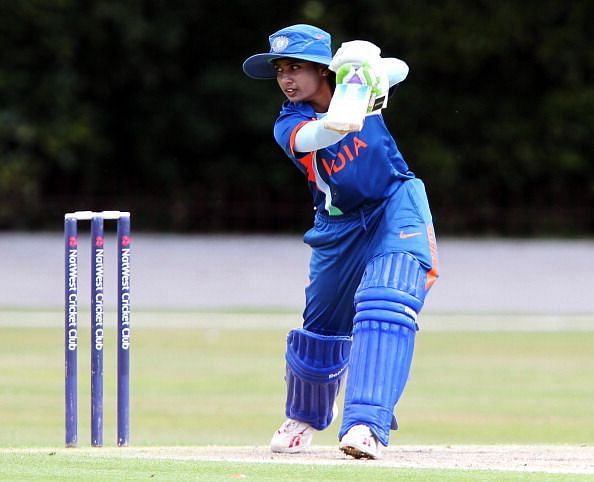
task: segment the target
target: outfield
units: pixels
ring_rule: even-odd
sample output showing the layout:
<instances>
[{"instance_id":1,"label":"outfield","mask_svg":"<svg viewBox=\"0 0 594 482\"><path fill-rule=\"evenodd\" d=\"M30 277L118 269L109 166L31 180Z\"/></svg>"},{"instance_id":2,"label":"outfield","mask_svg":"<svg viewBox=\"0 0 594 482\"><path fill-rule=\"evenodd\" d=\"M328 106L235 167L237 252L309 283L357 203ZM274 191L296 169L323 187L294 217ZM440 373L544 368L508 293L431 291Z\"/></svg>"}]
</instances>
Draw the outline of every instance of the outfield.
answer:
<instances>
[{"instance_id":1,"label":"outfield","mask_svg":"<svg viewBox=\"0 0 594 482\"><path fill-rule=\"evenodd\" d=\"M105 362L105 448L90 450L88 306L81 309L79 449L64 449L63 258L63 236L57 233L0 233L0 391L0 480L205 480L284 480L529 481L594 480L594 376L592 350L594 343L594 298L590 294L594 269L594 244L587 240L440 240L441 278L429 297L422 318L411 379L397 413L401 429L392 436L392 447L381 462L346 460L336 448L336 425L315 438L316 449L304 456L272 456L266 448L272 432L283 419L284 338L288 330L299 324L309 251L298 236L194 236L134 234L132 280L133 303L131 448L115 449L115 329L108 329ZM88 300L89 280L88 237L81 235L81 300ZM114 245L106 245L106 299L114 301Z\"/></svg>"},{"instance_id":2,"label":"outfield","mask_svg":"<svg viewBox=\"0 0 594 482\"><path fill-rule=\"evenodd\" d=\"M153 477L163 480L228 480L236 477L251 480L569 480L594 480L593 441L594 360L591 355L594 342L593 319L586 316L549 319L540 324L533 317L496 316L472 315L444 317L426 315L426 329L419 334L411 379L397 413L401 429L392 436L393 447L383 463L344 460L336 450L336 426L315 437L319 452L309 460L271 458L265 448L272 431L283 419L283 359L285 334L299 314L291 312L136 312L132 354L132 432L130 449L115 449L114 329L109 330L105 358L105 448L89 450L89 371L88 330L81 330L79 361L79 444L81 449L62 449L64 437L62 313L58 310L43 311L4 310L0 312L0 438L1 480L138 480ZM519 463L520 472L476 471L488 457L476 447L509 444L534 447ZM464 453L470 458L458 471L428 465L440 452L445 461ZM221 446L230 451L209 460L201 455L208 446ZM544 459L561 455L575 458L543 466ZM549 445L562 451L545 455ZM534 331L537 326L548 326L547 331Z\"/></svg>"}]
</instances>

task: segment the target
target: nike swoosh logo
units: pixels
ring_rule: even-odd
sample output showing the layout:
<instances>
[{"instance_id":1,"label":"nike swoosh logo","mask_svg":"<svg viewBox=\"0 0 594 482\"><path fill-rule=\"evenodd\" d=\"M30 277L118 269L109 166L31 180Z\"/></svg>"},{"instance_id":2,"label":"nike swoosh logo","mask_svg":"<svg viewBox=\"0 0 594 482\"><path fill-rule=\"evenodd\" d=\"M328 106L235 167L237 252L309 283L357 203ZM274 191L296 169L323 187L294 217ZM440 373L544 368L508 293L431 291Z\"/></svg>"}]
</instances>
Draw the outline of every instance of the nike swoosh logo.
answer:
<instances>
[{"instance_id":1,"label":"nike swoosh logo","mask_svg":"<svg viewBox=\"0 0 594 482\"><path fill-rule=\"evenodd\" d=\"M400 239L406 239L417 236L421 235L423 233L419 232L406 233L403 231L401 231L399 235Z\"/></svg>"}]
</instances>

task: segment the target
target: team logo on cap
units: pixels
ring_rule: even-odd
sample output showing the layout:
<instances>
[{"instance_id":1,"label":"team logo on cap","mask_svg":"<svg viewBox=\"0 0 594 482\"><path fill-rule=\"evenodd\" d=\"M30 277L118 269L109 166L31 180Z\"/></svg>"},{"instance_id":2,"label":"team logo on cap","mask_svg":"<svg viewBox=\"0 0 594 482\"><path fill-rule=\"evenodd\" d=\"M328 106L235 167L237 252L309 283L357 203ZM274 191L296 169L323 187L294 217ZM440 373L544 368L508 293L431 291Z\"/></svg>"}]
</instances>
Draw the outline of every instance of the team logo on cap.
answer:
<instances>
[{"instance_id":1,"label":"team logo on cap","mask_svg":"<svg viewBox=\"0 0 594 482\"><path fill-rule=\"evenodd\" d=\"M284 36L279 36L275 38L274 38L271 44L271 48L273 52L278 53L284 51L287 47L289 43L289 41L288 37Z\"/></svg>"}]
</instances>

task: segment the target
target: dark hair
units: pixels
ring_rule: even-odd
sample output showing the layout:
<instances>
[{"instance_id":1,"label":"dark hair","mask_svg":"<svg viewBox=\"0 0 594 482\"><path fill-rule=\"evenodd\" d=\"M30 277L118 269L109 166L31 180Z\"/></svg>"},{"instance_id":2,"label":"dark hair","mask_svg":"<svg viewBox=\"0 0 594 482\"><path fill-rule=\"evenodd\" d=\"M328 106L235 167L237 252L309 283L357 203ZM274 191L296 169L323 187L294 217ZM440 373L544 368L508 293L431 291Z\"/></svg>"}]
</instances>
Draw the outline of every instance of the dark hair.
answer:
<instances>
[{"instance_id":1,"label":"dark hair","mask_svg":"<svg viewBox=\"0 0 594 482\"><path fill-rule=\"evenodd\" d=\"M328 71L328 75L326 76L328 79L331 89L332 92L334 92L336 84L336 73L330 70L326 64L317 63L313 63L316 65L322 67Z\"/></svg>"},{"instance_id":2,"label":"dark hair","mask_svg":"<svg viewBox=\"0 0 594 482\"><path fill-rule=\"evenodd\" d=\"M336 73L330 70L328 70L328 80L330 84L332 92L334 92L336 85Z\"/></svg>"}]
</instances>

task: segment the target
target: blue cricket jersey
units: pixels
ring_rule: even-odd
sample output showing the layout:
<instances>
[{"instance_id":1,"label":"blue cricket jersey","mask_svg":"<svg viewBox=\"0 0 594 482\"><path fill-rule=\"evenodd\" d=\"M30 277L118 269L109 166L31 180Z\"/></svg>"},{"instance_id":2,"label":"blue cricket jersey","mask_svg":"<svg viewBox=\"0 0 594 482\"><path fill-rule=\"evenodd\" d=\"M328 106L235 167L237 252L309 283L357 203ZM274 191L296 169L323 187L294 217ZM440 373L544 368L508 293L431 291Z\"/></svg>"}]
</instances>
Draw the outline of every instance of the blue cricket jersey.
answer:
<instances>
[{"instance_id":1,"label":"blue cricket jersey","mask_svg":"<svg viewBox=\"0 0 594 482\"><path fill-rule=\"evenodd\" d=\"M338 215L356 210L366 204L377 202L390 197L401 182L416 177L409 169L392 136L389 132L381 115L373 115L366 117L363 129L359 132L350 133L337 143L311 153L294 152L294 142L296 134L303 124L316 119L316 113L309 103L285 101L274 126L274 136L276 141L297 167L306 175L316 209L325 211L332 215Z\"/></svg>"}]
</instances>

